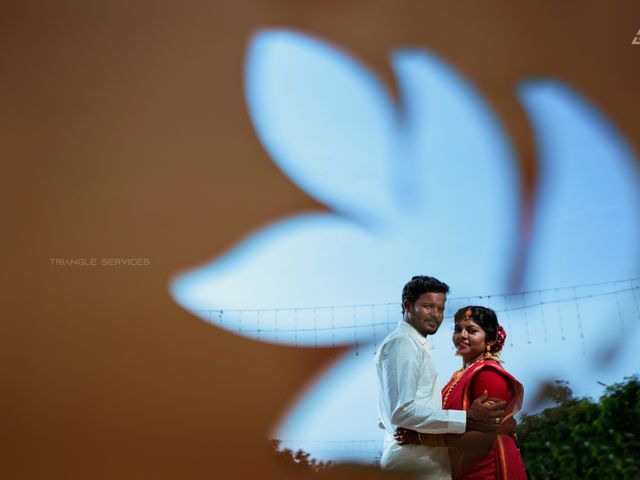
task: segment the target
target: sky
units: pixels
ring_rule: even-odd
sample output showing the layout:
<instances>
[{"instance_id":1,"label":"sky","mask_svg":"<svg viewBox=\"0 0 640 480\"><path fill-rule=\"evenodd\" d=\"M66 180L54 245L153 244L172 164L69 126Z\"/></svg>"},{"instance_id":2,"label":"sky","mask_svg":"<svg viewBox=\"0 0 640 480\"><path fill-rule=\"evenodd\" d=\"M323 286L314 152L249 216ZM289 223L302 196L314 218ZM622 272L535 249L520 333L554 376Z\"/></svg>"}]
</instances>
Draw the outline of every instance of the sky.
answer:
<instances>
[{"instance_id":1,"label":"sky","mask_svg":"<svg viewBox=\"0 0 640 480\"><path fill-rule=\"evenodd\" d=\"M212 324L261 341L311 348L318 346L351 345L352 349L335 363L300 400L281 425L274 425L273 436L284 440L284 445L303 448L319 459L371 461L382 447L382 431L377 428L374 352L381 340L401 320L400 295L403 285L416 273L435 276L451 285L445 322L433 339L433 355L442 385L460 364L451 347L451 314L460 306L472 304L494 307L508 335L503 355L505 367L526 386L524 411L532 411L536 386L546 379L566 379L577 394L598 397L604 387L636 372L640 356L633 347L640 339L639 319L640 178L638 162L623 136L592 102L560 79L525 79L513 88L531 123L536 142L539 179L533 232L523 284L515 292L509 290L509 275L518 251L521 189L514 150L504 128L479 91L444 60L425 49L401 48L389 55L401 95L396 104L373 73L347 53L317 38L286 30L265 30L254 36L247 52L245 68L245 96L255 131L275 165L301 189L327 206L330 211L277 219L268 225L257 226L244 240L211 263L177 275L170 284L174 301ZM250 296L243 295L247 282L255 286Z\"/></svg>"}]
</instances>

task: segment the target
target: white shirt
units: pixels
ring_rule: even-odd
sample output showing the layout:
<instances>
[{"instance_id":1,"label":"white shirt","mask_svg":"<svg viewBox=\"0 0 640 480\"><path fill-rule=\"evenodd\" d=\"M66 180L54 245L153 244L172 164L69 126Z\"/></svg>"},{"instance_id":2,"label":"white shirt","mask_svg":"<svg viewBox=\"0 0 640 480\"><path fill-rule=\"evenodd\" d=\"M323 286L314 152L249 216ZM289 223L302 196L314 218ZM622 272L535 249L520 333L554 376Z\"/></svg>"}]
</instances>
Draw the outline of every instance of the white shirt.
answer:
<instances>
[{"instance_id":1,"label":"white shirt","mask_svg":"<svg viewBox=\"0 0 640 480\"><path fill-rule=\"evenodd\" d=\"M458 410L442 410L441 392L437 380L437 374L431 360L431 343L412 326L402 319L396 329L387 336L378 349L376 356L376 363L378 386L378 409L381 428L385 428L385 438L381 464L383 468L413 471L424 475L431 479L450 479L450 466L447 448L418 445L398 445L393 436L397 426L425 433L448 433L459 434L464 433L466 426L466 412Z\"/></svg>"}]
</instances>

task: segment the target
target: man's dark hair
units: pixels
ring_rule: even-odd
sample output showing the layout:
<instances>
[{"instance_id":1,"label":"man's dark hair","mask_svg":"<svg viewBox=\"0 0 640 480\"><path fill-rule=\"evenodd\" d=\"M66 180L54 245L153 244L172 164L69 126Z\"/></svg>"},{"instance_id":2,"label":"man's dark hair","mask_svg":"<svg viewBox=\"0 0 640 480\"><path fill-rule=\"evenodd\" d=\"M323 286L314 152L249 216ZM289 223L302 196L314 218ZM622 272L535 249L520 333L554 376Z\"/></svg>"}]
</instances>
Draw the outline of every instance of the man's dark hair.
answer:
<instances>
[{"instance_id":1,"label":"man's dark hair","mask_svg":"<svg viewBox=\"0 0 640 480\"><path fill-rule=\"evenodd\" d=\"M427 276L414 276L404 287L402 293L402 311L404 314L404 301L407 300L413 305L421 295L425 293L442 293L446 295L449 291L449 286L443 282L433 277Z\"/></svg>"},{"instance_id":2,"label":"man's dark hair","mask_svg":"<svg viewBox=\"0 0 640 480\"><path fill-rule=\"evenodd\" d=\"M486 336L485 338L486 342L495 342L497 337L498 323L497 317L495 311L489 308L480 306L467 306L459 309L454 316L454 324L467 318L472 320L484 330ZM470 311L466 316L464 312Z\"/></svg>"}]
</instances>

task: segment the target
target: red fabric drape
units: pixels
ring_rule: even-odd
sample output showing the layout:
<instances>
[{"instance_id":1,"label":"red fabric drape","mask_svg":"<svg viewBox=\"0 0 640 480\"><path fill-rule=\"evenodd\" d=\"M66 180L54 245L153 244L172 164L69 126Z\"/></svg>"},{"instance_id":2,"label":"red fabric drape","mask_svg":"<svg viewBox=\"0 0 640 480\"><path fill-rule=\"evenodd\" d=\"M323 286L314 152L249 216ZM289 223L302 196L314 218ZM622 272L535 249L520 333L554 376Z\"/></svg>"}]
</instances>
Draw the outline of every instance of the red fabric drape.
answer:
<instances>
[{"instance_id":1,"label":"red fabric drape","mask_svg":"<svg viewBox=\"0 0 640 480\"><path fill-rule=\"evenodd\" d=\"M506 413L497 437L489 451L480 458L463 449L450 449L453 480L527 480L524 465L513 433L514 421L513 416L520 410L523 397L523 386L497 362L490 360L481 360L471 365L467 370L456 372L443 390L443 409L467 410L473 401L486 390L491 398L498 398L507 401Z\"/></svg>"}]
</instances>

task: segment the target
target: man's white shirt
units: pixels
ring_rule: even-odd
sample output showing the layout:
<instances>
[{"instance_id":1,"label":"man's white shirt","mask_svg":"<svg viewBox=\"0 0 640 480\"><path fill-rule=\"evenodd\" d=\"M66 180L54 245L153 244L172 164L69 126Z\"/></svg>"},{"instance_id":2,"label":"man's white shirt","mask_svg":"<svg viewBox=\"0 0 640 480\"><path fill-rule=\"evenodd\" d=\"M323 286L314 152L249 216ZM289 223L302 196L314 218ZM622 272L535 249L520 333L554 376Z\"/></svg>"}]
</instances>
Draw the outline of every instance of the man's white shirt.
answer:
<instances>
[{"instance_id":1,"label":"man's white shirt","mask_svg":"<svg viewBox=\"0 0 640 480\"><path fill-rule=\"evenodd\" d=\"M442 410L441 392L437 380L437 373L431 361L431 345L427 338L420 335L414 327L402 319L396 329L387 336L378 349L376 355L376 364L378 384L378 406L380 426L385 429L385 438L381 464L382 468L406 470L418 472L432 479L450 479L450 466L447 448L418 445L398 445L393 436L397 426L425 433L448 433L459 434L464 433L466 425L466 412L458 410Z\"/></svg>"}]
</instances>

